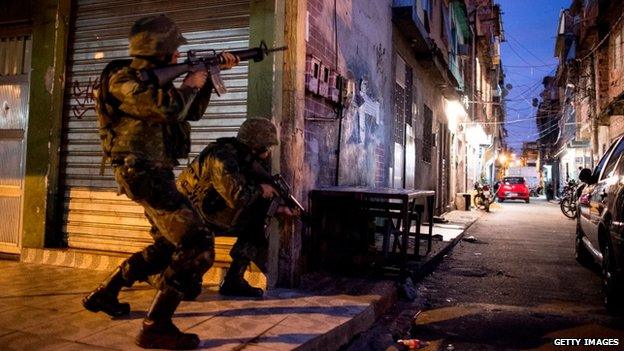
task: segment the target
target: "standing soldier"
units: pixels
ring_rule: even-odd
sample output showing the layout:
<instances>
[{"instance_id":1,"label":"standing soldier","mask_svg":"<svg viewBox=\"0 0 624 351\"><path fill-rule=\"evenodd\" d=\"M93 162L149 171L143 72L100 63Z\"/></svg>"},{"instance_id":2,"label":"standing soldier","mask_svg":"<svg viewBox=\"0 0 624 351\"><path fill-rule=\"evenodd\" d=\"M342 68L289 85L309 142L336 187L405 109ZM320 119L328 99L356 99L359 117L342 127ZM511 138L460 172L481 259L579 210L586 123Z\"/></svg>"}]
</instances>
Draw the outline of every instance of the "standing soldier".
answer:
<instances>
[{"instance_id":1,"label":"standing soldier","mask_svg":"<svg viewBox=\"0 0 624 351\"><path fill-rule=\"evenodd\" d=\"M135 342L145 348L184 349L196 348L199 344L199 336L182 332L172 323L172 317L181 300L193 300L201 291L202 274L212 265L214 258L214 242L213 233L192 208L185 197L177 191L173 171L179 157L187 157L190 147L190 121L199 120L207 107L212 88L204 71L187 74L180 88L175 88L172 83L162 87L140 82L137 77L137 71L176 63L179 53L177 48L186 42L175 23L163 14L140 19L132 26L129 37L129 50L133 60L119 60L111 62L101 75L101 85L96 99L102 145L105 156L111 160L120 194L124 194L144 208L145 214L152 226L151 233L155 243L129 257L97 288L83 300L84 308L94 312L102 311L112 316L129 314L129 304L119 302L117 297L122 286L130 286L136 281L145 281L151 275L157 276L153 281L158 290ZM222 53L225 62L221 68L228 69L237 64L239 59L228 53Z\"/></svg>"},{"instance_id":2,"label":"standing soldier","mask_svg":"<svg viewBox=\"0 0 624 351\"><path fill-rule=\"evenodd\" d=\"M237 236L238 238L230 253L232 261L219 291L224 295L258 297L263 296L263 290L252 286L244 279L244 273L252 260L265 274L268 248L268 242L265 235L264 227L265 221L272 197L278 195L277 191L270 185L263 182L254 167L262 167L268 175L271 147L278 144L276 126L267 118L249 118L241 125L236 138L222 138L207 146L178 177L178 189L186 195L207 224L221 233ZM297 215L296 211L281 205L275 212L289 216Z\"/></svg>"}]
</instances>

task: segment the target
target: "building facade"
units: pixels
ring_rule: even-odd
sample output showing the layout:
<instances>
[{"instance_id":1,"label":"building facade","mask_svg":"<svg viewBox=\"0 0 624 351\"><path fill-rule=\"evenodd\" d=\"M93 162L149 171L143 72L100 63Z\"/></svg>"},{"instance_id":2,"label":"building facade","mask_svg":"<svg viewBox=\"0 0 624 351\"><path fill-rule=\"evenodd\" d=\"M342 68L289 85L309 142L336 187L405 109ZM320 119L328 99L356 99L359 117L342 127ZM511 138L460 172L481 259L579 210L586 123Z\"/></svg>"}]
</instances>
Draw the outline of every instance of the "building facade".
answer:
<instances>
[{"instance_id":1,"label":"building facade","mask_svg":"<svg viewBox=\"0 0 624 351\"><path fill-rule=\"evenodd\" d=\"M306 203L309 190L338 185L429 189L437 192L436 210L439 215L452 208L456 195L472 188L473 181L494 180L496 154L503 144L503 83L499 45L503 38L499 7L491 1L428 0L406 1L299 0L295 1L236 0L225 3L217 1L166 1L34 0L3 4L0 20L0 89L4 118L0 120L0 160L9 165L0 174L0 204L6 225L0 233L0 253L18 255L24 260L63 253L56 262L73 266L75 253L90 253L92 262L133 252L150 242L149 227L141 208L123 196L118 196L110 168L100 175L101 155L93 97L101 69L112 59L127 58L127 34L133 22L146 14L165 13L177 22L189 42L180 51L203 49L234 50L258 45L263 39L270 46L288 45L286 53L277 53L260 62L245 62L222 75L229 92L212 100L203 119L193 124L191 159L208 143L220 137L233 136L247 116L272 116L279 128L281 144L273 156L273 167L291 183L295 195ZM271 240L275 254L267 284L296 285L301 272L306 230L294 224L282 224ZM233 238L218 237L216 271L226 266Z\"/></svg>"},{"instance_id":2,"label":"building facade","mask_svg":"<svg viewBox=\"0 0 624 351\"><path fill-rule=\"evenodd\" d=\"M624 27L622 23L623 2L596 0L586 1L574 0L568 9L562 10L559 20L555 50L555 56L559 61L556 76L549 77L557 88L549 89L552 96L556 95L556 103L548 111L552 124L550 129L557 137L548 136L542 144L541 152L558 172L557 181L559 183L578 178L578 171L583 168L591 168L597 163L613 140L624 133L624 110L622 110L622 99L624 92L624 84L621 77L624 67L623 49ZM538 114L538 128L540 118Z\"/></svg>"}]
</instances>

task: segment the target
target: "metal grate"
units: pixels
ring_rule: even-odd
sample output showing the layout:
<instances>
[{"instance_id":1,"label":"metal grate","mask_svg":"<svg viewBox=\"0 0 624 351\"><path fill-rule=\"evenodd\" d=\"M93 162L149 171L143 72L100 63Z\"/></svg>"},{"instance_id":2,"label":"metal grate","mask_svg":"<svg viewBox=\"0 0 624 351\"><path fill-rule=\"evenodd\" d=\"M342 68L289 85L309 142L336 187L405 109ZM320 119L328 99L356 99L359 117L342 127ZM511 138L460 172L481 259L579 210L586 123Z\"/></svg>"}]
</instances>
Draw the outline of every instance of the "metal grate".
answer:
<instances>
[{"instance_id":1,"label":"metal grate","mask_svg":"<svg viewBox=\"0 0 624 351\"><path fill-rule=\"evenodd\" d=\"M163 1L115 0L77 0L72 22L72 33L68 61L62 154L62 173L65 190L65 202L64 231L70 247L103 250L132 252L149 242L149 224L144 217L142 208L123 196L116 196L116 185L110 167L100 176L101 149L93 100L93 90L103 67L112 60L127 58L127 34L134 21L144 16L164 12L177 23L190 43L180 48L180 53L192 49L208 48L216 50L248 48L249 44L249 0L233 0L226 2L214 0ZM198 154L208 143L220 137L234 136L247 113L248 64L244 63L223 73L223 78L229 92L220 97L214 95L203 119L192 123L192 135L191 158Z\"/></svg>"},{"instance_id":2,"label":"metal grate","mask_svg":"<svg viewBox=\"0 0 624 351\"><path fill-rule=\"evenodd\" d=\"M31 40L30 36L17 36L15 37L4 37L0 38L0 76L13 76L17 75L28 74L30 70L31 46Z\"/></svg>"},{"instance_id":3,"label":"metal grate","mask_svg":"<svg viewBox=\"0 0 624 351\"><path fill-rule=\"evenodd\" d=\"M432 110L428 106L424 105L423 122L423 146L422 159L424 162L431 163L432 155L432 147L433 139L432 141L433 136L432 131Z\"/></svg>"}]
</instances>

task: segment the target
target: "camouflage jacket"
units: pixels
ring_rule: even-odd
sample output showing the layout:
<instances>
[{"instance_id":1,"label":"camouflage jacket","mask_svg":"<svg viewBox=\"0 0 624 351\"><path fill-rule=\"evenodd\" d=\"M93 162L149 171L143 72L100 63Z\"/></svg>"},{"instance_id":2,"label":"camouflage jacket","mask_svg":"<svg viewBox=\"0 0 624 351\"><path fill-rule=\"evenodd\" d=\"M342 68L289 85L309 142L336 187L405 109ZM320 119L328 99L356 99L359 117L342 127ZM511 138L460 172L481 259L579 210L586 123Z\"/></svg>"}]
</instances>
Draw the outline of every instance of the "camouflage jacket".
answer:
<instances>
[{"instance_id":1,"label":"camouflage jacket","mask_svg":"<svg viewBox=\"0 0 624 351\"><path fill-rule=\"evenodd\" d=\"M178 164L176 158L180 157L169 143L174 139L171 135L171 131L181 131L184 138L190 138L190 126L187 121L200 120L209 102L212 86L208 82L198 93L188 87L184 86L178 89L171 84L163 88L156 87L142 83L136 78L136 70L153 67L152 63L144 59L134 58L129 67L125 67L117 71L110 77L108 88L109 94L119 101L118 110L120 115L114 117L116 121L113 126L114 139L111 152L113 158L123 157L132 153L142 160L172 165Z\"/></svg>"},{"instance_id":2,"label":"camouflage jacket","mask_svg":"<svg viewBox=\"0 0 624 351\"><path fill-rule=\"evenodd\" d=\"M235 235L244 228L249 217L247 211L255 201L261 198L261 188L251 171L254 159L248 147L240 142L235 138L222 138L207 146L189 165L180 175L177 182L178 190L189 198L194 207L201 215L206 222L225 232L223 234Z\"/></svg>"}]
</instances>

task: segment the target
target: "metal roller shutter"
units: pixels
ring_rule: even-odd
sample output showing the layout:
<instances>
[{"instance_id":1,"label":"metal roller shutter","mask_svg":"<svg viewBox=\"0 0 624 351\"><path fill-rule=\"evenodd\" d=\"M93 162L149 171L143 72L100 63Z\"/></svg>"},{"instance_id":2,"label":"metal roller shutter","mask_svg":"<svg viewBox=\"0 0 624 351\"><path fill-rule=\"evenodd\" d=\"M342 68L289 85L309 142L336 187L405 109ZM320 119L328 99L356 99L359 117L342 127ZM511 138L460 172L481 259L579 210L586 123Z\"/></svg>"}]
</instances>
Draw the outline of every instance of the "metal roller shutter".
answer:
<instances>
[{"instance_id":1,"label":"metal roller shutter","mask_svg":"<svg viewBox=\"0 0 624 351\"><path fill-rule=\"evenodd\" d=\"M68 65L64 119L61 171L64 188L64 209L63 228L69 247L73 248L125 252L134 252L151 242L148 231L149 225L143 215L142 209L124 196L116 196L116 186L111 169L107 167L103 176L99 175L101 152L93 103L93 89L104 66L111 60L127 57L127 33L135 20L146 15L164 13L171 17L180 27L189 44L180 48L181 53L191 49L207 48L216 50L245 48L249 46L249 0L231 0L227 2L207 0L157 1L78 0L72 17L73 27ZM235 135L246 114L248 65L244 63L224 73L223 77L229 92L220 98L214 95L203 119L192 123L192 158L208 143L220 137Z\"/></svg>"}]
</instances>

